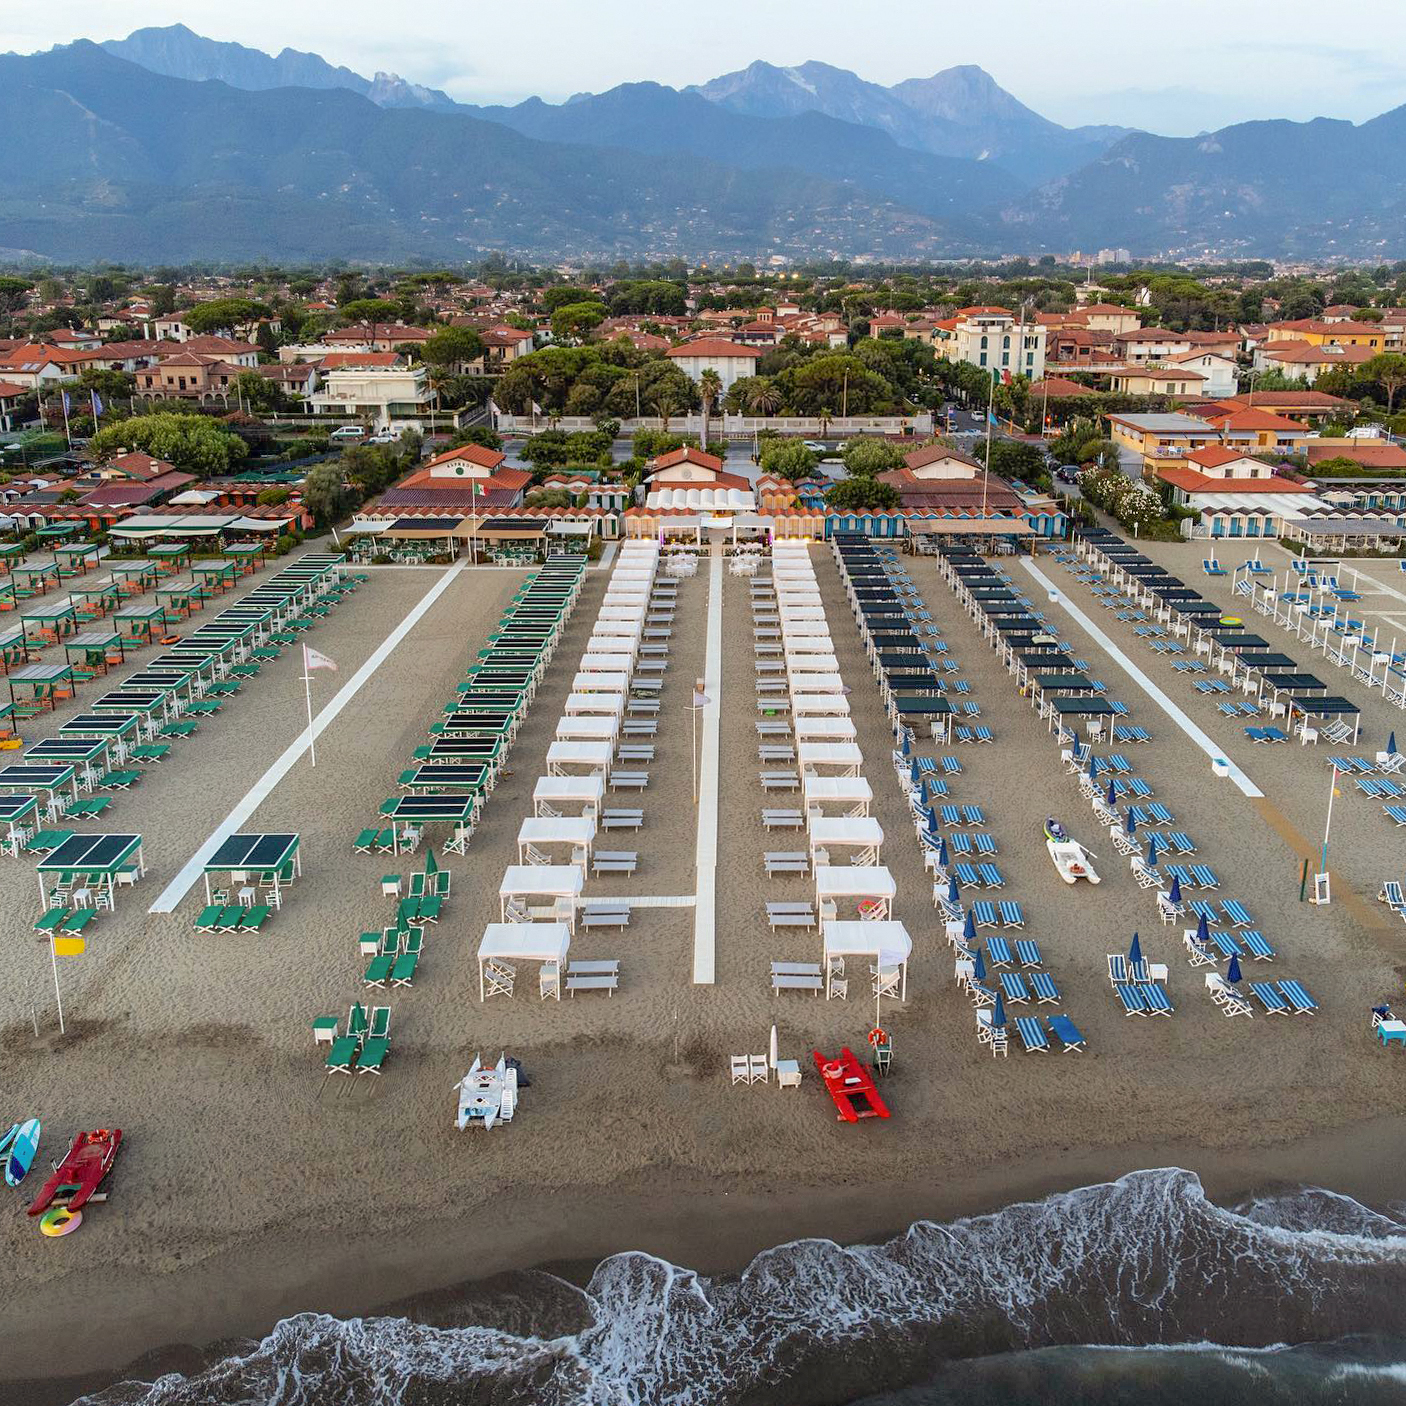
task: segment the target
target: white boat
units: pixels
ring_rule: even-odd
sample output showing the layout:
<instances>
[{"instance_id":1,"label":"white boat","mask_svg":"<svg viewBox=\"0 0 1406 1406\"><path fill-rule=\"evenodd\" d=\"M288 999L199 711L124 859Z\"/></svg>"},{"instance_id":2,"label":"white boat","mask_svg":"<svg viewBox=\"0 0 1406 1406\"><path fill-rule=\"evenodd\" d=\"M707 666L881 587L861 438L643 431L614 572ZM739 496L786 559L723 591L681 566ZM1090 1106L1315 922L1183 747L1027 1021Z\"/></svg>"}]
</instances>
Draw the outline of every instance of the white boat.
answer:
<instances>
[{"instance_id":1,"label":"white boat","mask_svg":"<svg viewBox=\"0 0 1406 1406\"><path fill-rule=\"evenodd\" d=\"M1100 878L1092 864L1088 853L1080 843L1070 838L1058 821L1051 818L1046 821L1045 829L1047 850L1061 878L1068 884L1073 885L1081 879L1093 884L1099 884Z\"/></svg>"}]
</instances>

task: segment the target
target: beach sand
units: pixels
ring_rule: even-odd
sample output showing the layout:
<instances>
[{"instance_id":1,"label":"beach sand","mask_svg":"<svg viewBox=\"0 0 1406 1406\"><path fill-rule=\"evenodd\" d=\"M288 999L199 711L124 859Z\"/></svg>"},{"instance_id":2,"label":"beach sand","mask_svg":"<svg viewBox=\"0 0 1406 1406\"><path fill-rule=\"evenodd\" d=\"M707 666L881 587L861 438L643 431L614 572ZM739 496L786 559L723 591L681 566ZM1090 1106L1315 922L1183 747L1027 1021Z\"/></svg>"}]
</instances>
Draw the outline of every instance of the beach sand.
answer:
<instances>
[{"instance_id":1,"label":"beach sand","mask_svg":"<svg viewBox=\"0 0 1406 1406\"><path fill-rule=\"evenodd\" d=\"M1282 955L1271 974L1298 976L1323 1006L1315 1019L1223 1020L1183 958L1179 931L1164 927L1092 821L1045 730L928 560L912 568L999 742L964 748L950 798L984 806L1010 896L1019 899L1090 1051L994 1060L977 1044L890 761L891 735L828 549L814 559L899 892L895 912L915 938L908 1004L883 1010L896 1050L889 1122L841 1126L808 1066L811 1048L862 1047L874 1010L856 971L848 1002L769 994L769 961L820 959L816 934L767 930L766 899L809 897L806 879L765 880L760 852L801 846L800 833L761 830L748 586L725 577L716 986L692 986L692 908L637 909L628 929L580 933L572 957L619 957L620 993L539 1003L531 968L513 1000L478 1003L476 953L606 578L594 571L467 855L444 857L455 879L443 920L429 931L415 988L391 992L392 1054L382 1078L325 1083L309 1024L363 996L355 935L391 916L377 880L420 860L352 854L351 838L368 823L522 577L506 570L463 571L329 729L258 812L253 827L301 832L305 873L261 937L195 935L198 891L169 916L144 910L305 721L294 656L271 666L92 828L141 830L150 874L93 928L88 956L63 968L70 1035L57 1037L47 956L30 931L38 893L29 861L0 861L8 965L0 976L4 1081L15 1115L45 1118L44 1165L79 1127L120 1124L128 1136L110 1199L71 1240L46 1242L16 1206L0 1227L9 1278L0 1359L8 1400L64 1401L70 1384L34 1380L92 1372L105 1380L151 1350L265 1332L280 1316L311 1309L353 1315L503 1270L537 1264L579 1267L616 1250L641 1248L707 1271L738 1269L755 1250L807 1233L854 1240L1159 1163L1192 1168L1216 1195L1313 1180L1374 1203L1399 1195L1389 1170L1406 1147L1397 1062L1369 1039L1367 1006L1400 986L1401 935L1373 901L1384 866L1402 857L1375 806L1346 807L1333 865L1360 901L1317 910L1298 904L1298 856L1261 806L1212 781L1206 759L1090 644L1090 661L1156 739L1131 756ZM609 834L607 847L639 850L637 875L588 882L587 895L690 895L695 884L688 693L703 664L707 571L682 584L649 789L615 798L646 809L646 829ZM318 677L319 707L439 578L430 570L377 570L308 637L342 672ZM1310 836L1324 797L1323 749L1257 748L1224 736L1292 830ZM453 1130L453 1087L477 1052L493 1060L501 1048L521 1059L531 1080L514 1124L488 1135ZM1124 949L1137 928L1149 959L1170 964L1173 1020L1127 1020L1108 988L1103 955ZM806 1076L799 1092L728 1084L727 1055L764 1052L771 1022ZM1048 863L1039 830L1053 812L1102 858L1103 884L1067 890ZM1177 675L1098 612L1098 623L1180 702L1189 696ZM1046 558L1041 565L1090 614L1091 598ZM83 1303L84 1333L56 1305ZM1185 706L1218 739L1214 713Z\"/></svg>"}]
</instances>

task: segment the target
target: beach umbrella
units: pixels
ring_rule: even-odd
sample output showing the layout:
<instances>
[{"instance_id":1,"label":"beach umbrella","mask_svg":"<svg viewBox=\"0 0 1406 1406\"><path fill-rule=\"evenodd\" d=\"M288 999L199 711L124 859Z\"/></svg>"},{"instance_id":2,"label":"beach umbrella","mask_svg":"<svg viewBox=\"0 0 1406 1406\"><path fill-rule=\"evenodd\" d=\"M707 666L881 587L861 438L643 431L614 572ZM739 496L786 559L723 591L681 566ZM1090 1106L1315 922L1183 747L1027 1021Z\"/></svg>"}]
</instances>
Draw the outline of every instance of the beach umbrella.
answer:
<instances>
[{"instance_id":1,"label":"beach umbrella","mask_svg":"<svg viewBox=\"0 0 1406 1406\"><path fill-rule=\"evenodd\" d=\"M776 1025L773 1023L770 1030L769 1047L769 1051L768 1055L770 1068L776 1068L778 1057L778 1034Z\"/></svg>"},{"instance_id":2,"label":"beach umbrella","mask_svg":"<svg viewBox=\"0 0 1406 1406\"><path fill-rule=\"evenodd\" d=\"M1170 902L1175 905L1180 903L1181 899L1181 894L1179 877L1174 874L1168 897Z\"/></svg>"},{"instance_id":3,"label":"beach umbrella","mask_svg":"<svg viewBox=\"0 0 1406 1406\"><path fill-rule=\"evenodd\" d=\"M1389 754L1396 754L1397 750L1394 730L1392 730L1389 736L1387 750Z\"/></svg>"},{"instance_id":4,"label":"beach umbrella","mask_svg":"<svg viewBox=\"0 0 1406 1406\"><path fill-rule=\"evenodd\" d=\"M428 876L436 874L438 870L437 862L435 856L432 844L427 850L423 872Z\"/></svg>"},{"instance_id":5,"label":"beach umbrella","mask_svg":"<svg viewBox=\"0 0 1406 1406\"><path fill-rule=\"evenodd\" d=\"M987 977L987 972L983 952L976 948L973 959L973 979L979 983L984 983Z\"/></svg>"},{"instance_id":6,"label":"beach umbrella","mask_svg":"<svg viewBox=\"0 0 1406 1406\"><path fill-rule=\"evenodd\" d=\"M960 891L956 877L954 875L949 878L948 892L947 897L949 902L956 904L960 902Z\"/></svg>"},{"instance_id":7,"label":"beach umbrella","mask_svg":"<svg viewBox=\"0 0 1406 1406\"><path fill-rule=\"evenodd\" d=\"M1006 1022L1005 1010L1001 993L997 991L994 1006L992 1012L991 1024L994 1031L1004 1029Z\"/></svg>"},{"instance_id":8,"label":"beach umbrella","mask_svg":"<svg viewBox=\"0 0 1406 1406\"><path fill-rule=\"evenodd\" d=\"M1197 943L1203 946L1209 943L1209 926L1206 914L1203 911L1199 916L1196 934L1196 939Z\"/></svg>"},{"instance_id":9,"label":"beach umbrella","mask_svg":"<svg viewBox=\"0 0 1406 1406\"><path fill-rule=\"evenodd\" d=\"M906 759L911 755L911 736L909 730L905 727L901 727L901 755Z\"/></svg>"},{"instance_id":10,"label":"beach umbrella","mask_svg":"<svg viewBox=\"0 0 1406 1406\"><path fill-rule=\"evenodd\" d=\"M1227 982L1232 985L1238 984L1242 980L1242 975L1237 955L1232 954L1229 963L1226 975Z\"/></svg>"},{"instance_id":11,"label":"beach umbrella","mask_svg":"<svg viewBox=\"0 0 1406 1406\"><path fill-rule=\"evenodd\" d=\"M1091 779L1096 777L1097 771L1096 758L1090 745L1088 756L1086 771L1086 775Z\"/></svg>"},{"instance_id":12,"label":"beach umbrella","mask_svg":"<svg viewBox=\"0 0 1406 1406\"><path fill-rule=\"evenodd\" d=\"M1139 935L1135 932L1129 949L1128 958L1129 963L1135 965L1142 962L1142 955Z\"/></svg>"},{"instance_id":13,"label":"beach umbrella","mask_svg":"<svg viewBox=\"0 0 1406 1406\"><path fill-rule=\"evenodd\" d=\"M1148 838L1148 848L1146 862L1149 867L1155 867L1158 861L1158 842L1155 834L1150 834Z\"/></svg>"},{"instance_id":14,"label":"beach umbrella","mask_svg":"<svg viewBox=\"0 0 1406 1406\"><path fill-rule=\"evenodd\" d=\"M1135 814L1130 810L1125 819L1125 832L1128 837L1133 837L1136 832L1137 823Z\"/></svg>"},{"instance_id":15,"label":"beach umbrella","mask_svg":"<svg viewBox=\"0 0 1406 1406\"><path fill-rule=\"evenodd\" d=\"M965 917L963 932L963 938L965 943L970 946L975 943L977 935L975 922L973 913L968 912Z\"/></svg>"},{"instance_id":16,"label":"beach umbrella","mask_svg":"<svg viewBox=\"0 0 1406 1406\"><path fill-rule=\"evenodd\" d=\"M1116 780L1111 778L1109 782L1106 798L1107 805L1112 808L1116 803L1117 797Z\"/></svg>"},{"instance_id":17,"label":"beach umbrella","mask_svg":"<svg viewBox=\"0 0 1406 1406\"><path fill-rule=\"evenodd\" d=\"M939 841L938 852L937 857L939 865L944 869L948 867L949 861L948 850L945 837L941 837Z\"/></svg>"},{"instance_id":18,"label":"beach umbrella","mask_svg":"<svg viewBox=\"0 0 1406 1406\"><path fill-rule=\"evenodd\" d=\"M922 786L922 774L918 766L917 759L915 758L910 761L910 779L912 784L915 788Z\"/></svg>"}]
</instances>

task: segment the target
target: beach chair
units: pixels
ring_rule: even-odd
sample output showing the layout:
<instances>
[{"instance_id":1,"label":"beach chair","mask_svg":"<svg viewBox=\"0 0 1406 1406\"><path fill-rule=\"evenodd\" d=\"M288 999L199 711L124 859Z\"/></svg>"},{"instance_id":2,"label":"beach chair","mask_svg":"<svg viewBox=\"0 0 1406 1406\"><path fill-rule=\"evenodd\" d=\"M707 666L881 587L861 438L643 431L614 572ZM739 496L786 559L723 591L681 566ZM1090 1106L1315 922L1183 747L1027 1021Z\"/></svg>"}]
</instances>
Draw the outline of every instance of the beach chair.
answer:
<instances>
[{"instance_id":1,"label":"beach chair","mask_svg":"<svg viewBox=\"0 0 1406 1406\"><path fill-rule=\"evenodd\" d=\"M768 878L772 878L782 874L808 874L810 870L809 856L804 852L766 852L763 857L765 871Z\"/></svg>"},{"instance_id":2,"label":"beach chair","mask_svg":"<svg viewBox=\"0 0 1406 1406\"><path fill-rule=\"evenodd\" d=\"M1281 980L1278 984L1280 992L1292 1008L1293 1013L1313 1015L1319 1007L1303 986L1297 980Z\"/></svg>"},{"instance_id":3,"label":"beach chair","mask_svg":"<svg viewBox=\"0 0 1406 1406\"><path fill-rule=\"evenodd\" d=\"M748 1084L752 1083L750 1063L750 1057L746 1055L738 1056L733 1054L729 1061L731 1081L732 1085L741 1084Z\"/></svg>"},{"instance_id":4,"label":"beach chair","mask_svg":"<svg viewBox=\"0 0 1406 1406\"><path fill-rule=\"evenodd\" d=\"M991 863L982 863L976 866L982 886L989 889L1004 887L1004 880L997 866Z\"/></svg>"},{"instance_id":5,"label":"beach chair","mask_svg":"<svg viewBox=\"0 0 1406 1406\"><path fill-rule=\"evenodd\" d=\"M214 904L204 907L192 926L199 932L212 932L217 930L219 919L224 905Z\"/></svg>"},{"instance_id":6,"label":"beach chair","mask_svg":"<svg viewBox=\"0 0 1406 1406\"><path fill-rule=\"evenodd\" d=\"M972 904L971 911L975 925L979 927L994 927L998 925L998 918L995 904L985 900L978 900Z\"/></svg>"},{"instance_id":7,"label":"beach chair","mask_svg":"<svg viewBox=\"0 0 1406 1406\"><path fill-rule=\"evenodd\" d=\"M950 776L962 774L962 767L958 757L948 755L940 758L940 764L944 775Z\"/></svg>"},{"instance_id":8,"label":"beach chair","mask_svg":"<svg viewBox=\"0 0 1406 1406\"><path fill-rule=\"evenodd\" d=\"M1192 877L1198 887L1210 889L1218 889L1219 885L1218 879L1214 872L1208 865L1192 864L1190 868Z\"/></svg>"},{"instance_id":9,"label":"beach chair","mask_svg":"<svg viewBox=\"0 0 1406 1406\"><path fill-rule=\"evenodd\" d=\"M1119 983L1113 988L1123 1007L1125 1016L1135 1015L1144 1017L1148 1014L1141 987L1129 983Z\"/></svg>"},{"instance_id":10,"label":"beach chair","mask_svg":"<svg viewBox=\"0 0 1406 1406\"><path fill-rule=\"evenodd\" d=\"M1406 910L1406 893L1403 893L1401 882L1388 880L1383 882L1378 895L1378 901L1386 903L1391 910L1397 912Z\"/></svg>"},{"instance_id":11,"label":"beach chair","mask_svg":"<svg viewBox=\"0 0 1406 1406\"><path fill-rule=\"evenodd\" d=\"M1015 1021L1016 1029L1026 1053L1049 1052L1049 1043L1043 1027L1036 1017L1016 1016Z\"/></svg>"},{"instance_id":12,"label":"beach chair","mask_svg":"<svg viewBox=\"0 0 1406 1406\"><path fill-rule=\"evenodd\" d=\"M1138 985L1138 992L1144 1004L1147 1013L1166 1016L1172 1015L1174 1008L1161 985L1145 982Z\"/></svg>"},{"instance_id":13,"label":"beach chair","mask_svg":"<svg viewBox=\"0 0 1406 1406\"><path fill-rule=\"evenodd\" d=\"M1018 939L1014 944L1017 956L1024 967L1037 967L1043 964L1038 942L1032 939Z\"/></svg>"},{"instance_id":14,"label":"beach chair","mask_svg":"<svg viewBox=\"0 0 1406 1406\"><path fill-rule=\"evenodd\" d=\"M804 824L804 817L802 811L795 809L763 809L762 816L764 827L769 830L775 828L801 828Z\"/></svg>"},{"instance_id":15,"label":"beach chair","mask_svg":"<svg viewBox=\"0 0 1406 1406\"><path fill-rule=\"evenodd\" d=\"M971 855L973 851L972 837L960 832L951 832L946 837L949 850L952 855Z\"/></svg>"},{"instance_id":16,"label":"beach chair","mask_svg":"<svg viewBox=\"0 0 1406 1406\"><path fill-rule=\"evenodd\" d=\"M328 1075L339 1073L350 1074L360 1048L360 1041L356 1036L350 1034L333 1039L323 1065Z\"/></svg>"},{"instance_id":17,"label":"beach chair","mask_svg":"<svg viewBox=\"0 0 1406 1406\"><path fill-rule=\"evenodd\" d=\"M1020 904L1013 900L1000 900L998 903L1002 925L1006 927L1020 929L1025 926L1025 921Z\"/></svg>"},{"instance_id":18,"label":"beach chair","mask_svg":"<svg viewBox=\"0 0 1406 1406\"><path fill-rule=\"evenodd\" d=\"M1250 928L1254 926L1253 921L1248 912L1239 900L1223 900L1221 906L1227 920L1236 928Z\"/></svg>"},{"instance_id":19,"label":"beach chair","mask_svg":"<svg viewBox=\"0 0 1406 1406\"><path fill-rule=\"evenodd\" d=\"M995 856L998 852L997 846L993 836L984 832L972 832L969 837L976 853L982 855Z\"/></svg>"},{"instance_id":20,"label":"beach chair","mask_svg":"<svg viewBox=\"0 0 1406 1406\"><path fill-rule=\"evenodd\" d=\"M403 952L395 958L389 974L391 986L408 987L412 985L419 959L419 952Z\"/></svg>"},{"instance_id":21,"label":"beach chair","mask_svg":"<svg viewBox=\"0 0 1406 1406\"><path fill-rule=\"evenodd\" d=\"M241 909L237 924L237 931L258 933L273 911L270 905L262 904Z\"/></svg>"},{"instance_id":22,"label":"beach chair","mask_svg":"<svg viewBox=\"0 0 1406 1406\"><path fill-rule=\"evenodd\" d=\"M1048 1016L1047 1021L1052 1034L1061 1041L1063 1053L1082 1052L1086 1047L1086 1041L1077 1027L1067 1016L1060 1014Z\"/></svg>"},{"instance_id":23,"label":"beach chair","mask_svg":"<svg viewBox=\"0 0 1406 1406\"><path fill-rule=\"evenodd\" d=\"M1198 919L1204 916L1209 924L1216 924L1221 921L1220 917L1212 903L1206 899L1188 899L1186 906Z\"/></svg>"},{"instance_id":24,"label":"beach chair","mask_svg":"<svg viewBox=\"0 0 1406 1406\"><path fill-rule=\"evenodd\" d=\"M1382 808L1385 815L1393 820L1398 826L1406 824L1406 806L1396 805L1386 805Z\"/></svg>"},{"instance_id":25,"label":"beach chair","mask_svg":"<svg viewBox=\"0 0 1406 1406\"><path fill-rule=\"evenodd\" d=\"M355 1060L355 1069L357 1074L371 1074L379 1076L389 1051L389 1040L384 1038L376 1039L366 1040Z\"/></svg>"},{"instance_id":26,"label":"beach chair","mask_svg":"<svg viewBox=\"0 0 1406 1406\"><path fill-rule=\"evenodd\" d=\"M1058 1003L1060 999L1060 994L1051 974L1044 971L1034 971L1029 974L1030 982L1036 998L1039 1003Z\"/></svg>"},{"instance_id":27,"label":"beach chair","mask_svg":"<svg viewBox=\"0 0 1406 1406\"><path fill-rule=\"evenodd\" d=\"M1031 994L1021 973L1015 972L1000 972L997 977L1007 1004L1020 1004L1029 1003Z\"/></svg>"},{"instance_id":28,"label":"beach chair","mask_svg":"<svg viewBox=\"0 0 1406 1406\"><path fill-rule=\"evenodd\" d=\"M1273 961L1277 954L1273 947L1258 930L1244 930L1239 933L1238 937L1253 958L1258 961Z\"/></svg>"},{"instance_id":29,"label":"beach chair","mask_svg":"<svg viewBox=\"0 0 1406 1406\"><path fill-rule=\"evenodd\" d=\"M1014 962L1009 944L1005 938L1000 936L993 936L987 942L987 955L992 966L1010 966Z\"/></svg>"},{"instance_id":30,"label":"beach chair","mask_svg":"<svg viewBox=\"0 0 1406 1406\"><path fill-rule=\"evenodd\" d=\"M376 828L362 829L353 842L353 851L359 853L370 853L375 845L379 832Z\"/></svg>"},{"instance_id":31,"label":"beach chair","mask_svg":"<svg viewBox=\"0 0 1406 1406\"><path fill-rule=\"evenodd\" d=\"M1274 983L1264 982L1249 982L1251 993L1261 1002L1266 1014L1282 1014L1289 1012L1290 1006Z\"/></svg>"}]
</instances>

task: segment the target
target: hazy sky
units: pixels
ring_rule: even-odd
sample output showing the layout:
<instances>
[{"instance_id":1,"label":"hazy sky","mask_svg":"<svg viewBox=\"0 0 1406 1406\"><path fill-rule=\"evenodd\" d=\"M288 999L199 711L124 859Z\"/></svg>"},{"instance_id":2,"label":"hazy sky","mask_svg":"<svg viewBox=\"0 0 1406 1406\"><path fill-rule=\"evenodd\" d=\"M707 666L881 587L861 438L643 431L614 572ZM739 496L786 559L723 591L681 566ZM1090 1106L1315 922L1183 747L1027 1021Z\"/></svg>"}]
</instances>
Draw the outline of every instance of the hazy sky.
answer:
<instances>
[{"instance_id":1,"label":"hazy sky","mask_svg":"<svg viewBox=\"0 0 1406 1406\"><path fill-rule=\"evenodd\" d=\"M785 65L818 58L885 85L957 64L979 64L1022 101L1065 125L1107 121L1180 136L1250 118L1333 116L1359 121L1406 102L1406 29L1399 0L1085 0L1063 7L1044 0L906 0L715 0L702 7L663 0L524 0L506 5L480 0L342 0L314 5L277 0L243 0L237 5L199 0L146 0L139 6L105 0L5 0L0 5L0 50L26 52L79 38L122 37L135 27L183 22L199 33L275 52L284 46L313 51L363 73L390 70L469 102L511 102L535 94L555 102L578 90L600 91L625 81L651 79L677 86L700 82L759 58Z\"/></svg>"}]
</instances>

